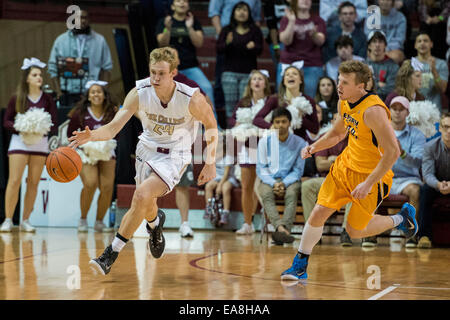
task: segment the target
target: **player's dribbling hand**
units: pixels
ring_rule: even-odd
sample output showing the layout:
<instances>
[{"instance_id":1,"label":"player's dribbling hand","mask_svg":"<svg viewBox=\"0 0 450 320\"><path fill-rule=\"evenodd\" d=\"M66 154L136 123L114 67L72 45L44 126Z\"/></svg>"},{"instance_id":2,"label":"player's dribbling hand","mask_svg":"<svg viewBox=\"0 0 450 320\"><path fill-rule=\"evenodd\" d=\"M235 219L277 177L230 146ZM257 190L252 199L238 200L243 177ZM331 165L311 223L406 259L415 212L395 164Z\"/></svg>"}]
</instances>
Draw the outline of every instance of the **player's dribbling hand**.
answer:
<instances>
[{"instance_id":1,"label":"player's dribbling hand","mask_svg":"<svg viewBox=\"0 0 450 320\"><path fill-rule=\"evenodd\" d=\"M370 189L371 191L372 186L367 184L366 182L361 182L363 183L358 184L351 194L353 198L358 199L362 199L366 198L369 193Z\"/></svg>"},{"instance_id":2,"label":"player's dribbling hand","mask_svg":"<svg viewBox=\"0 0 450 320\"><path fill-rule=\"evenodd\" d=\"M210 181L216 177L216 169L215 164L205 164L199 175L198 180L198 184L199 186L204 184Z\"/></svg>"},{"instance_id":3,"label":"player's dribbling hand","mask_svg":"<svg viewBox=\"0 0 450 320\"><path fill-rule=\"evenodd\" d=\"M301 150L301 155L302 159L306 159L307 158L312 157L313 152L314 148L310 145L309 145L305 147Z\"/></svg>"},{"instance_id":4,"label":"player's dribbling hand","mask_svg":"<svg viewBox=\"0 0 450 320\"><path fill-rule=\"evenodd\" d=\"M81 145L82 145L90 141L92 137L92 133L88 126L86 126L84 131L74 131L72 136L67 139L72 142L68 146L74 149Z\"/></svg>"}]
</instances>

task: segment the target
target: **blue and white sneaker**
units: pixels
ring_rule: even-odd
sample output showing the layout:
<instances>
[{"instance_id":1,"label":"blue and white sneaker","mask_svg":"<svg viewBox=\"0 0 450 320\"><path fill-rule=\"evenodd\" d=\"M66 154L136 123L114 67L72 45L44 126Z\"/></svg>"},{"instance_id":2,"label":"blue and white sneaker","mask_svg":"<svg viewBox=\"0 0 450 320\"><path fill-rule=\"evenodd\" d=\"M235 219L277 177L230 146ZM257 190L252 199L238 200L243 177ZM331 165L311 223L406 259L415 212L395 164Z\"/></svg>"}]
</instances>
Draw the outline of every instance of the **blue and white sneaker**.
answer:
<instances>
[{"instance_id":1,"label":"blue and white sneaker","mask_svg":"<svg viewBox=\"0 0 450 320\"><path fill-rule=\"evenodd\" d=\"M296 254L293 261L292 266L281 274L281 280L293 280L297 281L303 279L307 279L307 271L306 273L307 265L307 260L306 258L300 259L297 254Z\"/></svg>"},{"instance_id":2,"label":"blue and white sneaker","mask_svg":"<svg viewBox=\"0 0 450 320\"><path fill-rule=\"evenodd\" d=\"M409 239L416 235L418 231L418 225L415 216L416 212L415 207L408 203L405 203L402 207L399 213L403 217L403 221L396 227L397 229L402 231L407 239Z\"/></svg>"}]
</instances>

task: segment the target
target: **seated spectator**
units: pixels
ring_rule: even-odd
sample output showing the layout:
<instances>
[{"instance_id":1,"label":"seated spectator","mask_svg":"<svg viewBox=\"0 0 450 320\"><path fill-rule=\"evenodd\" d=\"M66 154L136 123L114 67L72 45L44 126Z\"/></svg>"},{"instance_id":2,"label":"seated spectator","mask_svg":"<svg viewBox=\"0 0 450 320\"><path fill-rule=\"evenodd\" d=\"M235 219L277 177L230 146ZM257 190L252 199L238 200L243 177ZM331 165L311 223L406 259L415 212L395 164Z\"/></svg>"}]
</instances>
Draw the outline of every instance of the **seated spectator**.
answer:
<instances>
[{"instance_id":1,"label":"seated spectator","mask_svg":"<svg viewBox=\"0 0 450 320\"><path fill-rule=\"evenodd\" d=\"M330 77L324 76L319 79L319 82L316 90L315 101L322 109L323 116L322 117L324 123L328 123L333 118L333 114L337 112L337 106L339 99L336 84Z\"/></svg>"},{"instance_id":2,"label":"seated spectator","mask_svg":"<svg viewBox=\"0 0 450 320\"><path fill-rule=\"evenodd\" d=\"M279 107L296 108L298 100L302 100L300 104L304 107L303 111L298 110L297 114L293 114L293 122L297 123L301 122L300 128L297 126L293 129L295 134L306 140L307 138L306 130L307 130L316 135L319 131L319 123L317 117L317 109L315 108L316 102L310 97L303 94L305 82L304 77L299 64L298 67L293 65L288 67L287 67L282 75L282 80L277 94L268 98L263 108L258 112L253 121L254 125L260 128L267 129L271 128L272 124L265 119L275 109ZM308 107L312 108L310 114L305 111ZM303 97L306 99L296 99ZM305 106L306 105L309 101L309 106Z\"/></svg>"},{"instance_id":3,"label":"seated spectator","mask_svg":"<svg viewBox=\"0 0 450 320\"><path fill-rule=\"evenodd\" d=\"M326 26L324 21L318 16L311 15L311 0L301 1L293 1L290 2L290 7L286 9L286 15L280 20L280 40L285 46L280 55L281 68L297 61L304 61L304 77L309 80L305 84L305 94L309 96L313 96L319 79L323 74L323 67L324 63L321 48L324 44L326 39ZM281 77L277 76L277 87L281 81ZM280 67L276 74L282 74Z\"/></svg>"},{"instance_id":4,"label":"seated spectator","mask_svg":"<svg viewBox=\"0 0 450 320\"><path fill-rule=\"evenodd\" d=\"M353 40L349 36L343 35L336 40L335 45L335 49L337 56L329 60L326 64L326 75L332 79L337 83L338 75L338 69L340 64L345 61L351 60L364 61L364 58L353 54Z\"/></svg>"},{"instance_id":5,"label":"seated spectator","mask_svg":"<svg viewBox=\"0 0 450 320\"><path fill-rule=\"evenodd\" d=\"M234 6L230 20L230 24L221 30L217 44L217 49L218 53L224 53L225 57L224 70L222 74L222 85L225 101L226 116L227 120L232 117L233 111L237 103L244 93L244 89L247 83L249 74L252 70L257 69L257 57L262 52L263 46L263 35L259 27L255 25L251 14L249 5L245 2L241 1Z\"/></svg>"},{"instance_id":6,"label":"seated spectator","mask_svg":"<svg viewBox=\"0 0 450 320\"><path fill-rule=\"evenodd\" d=\"M401 154L391 170L394 172L393 182L391 187L390 194L397 195L401 194L408 196L410 202L416 209L416 218L418 218L419 206L419 194L422 181L420 171L424 147L426 140L425 135L418 129L406 123L406 119L409 114L409 102L407 98L403 96L398 96L393 98L390 104L391 117L392 119L391 123L398 140ZM413 248L417 246L417 240L415 236L406 241L406 248ZM371 242L376 244L376 237L364 238L362 242Z\"/></svg>"},{"instance_id":7,"label":"seated spectator","mask_svg":"<svg viewBox=\"0 0 450 320\"><path fill-rule=\"evenodd\" d=\"M257 149L257 135L256 128L252 123L254 117L264 104L267 99L270 95L269 74L266 70L252 70L245 89L243 98L239 101L230 120L231 133L237 141L237 158L241 171L241 184L242 188L241 199L241 204L244 216L245 223L242 228L236 231L238 234L251 230L246 227L252 225L252 218L257 208L258 202L254 190L256 175Z\"/></svg>"},{"instance_id":8,"label":"seated spectator","mask_svg":"<svg viewBox=\"0 0 450 320\"><path fill-rule=\"evenodd\" d=\"M431 55L431 48L433 47L433 43L430 37L427 33L421 32L416 36L415 49L417 50L418 54L416 58L423 64L422 79L422 84L420 92L426 99L432 101L442 111L442 105L441 94L444 94L447 88L449 73L448 67L446 62Z\"/></svg>"},{"instance_id":9,"label":"seated spectator","mask_svg":"<svg viewBox=\"0 0 450 320\"><path fill-rule=\"evenodd\" d=\"M353 41L353 52L358 56L366 58L367 50L367 38L362 28L355 25L357 17L355 5L349 1L345 1L339 5L338 11L338 23L327 24L326 42L323 48L324 61L328 61L337 56L335 43L338 38L344 35L349 36ZM321 7L323 2L321 1Z\"/></svg>"},{"instance_id":10,"label":"seated spectator","mask_svg":"<svg viewBox=\"0 0 450 320\"><path fill-rule=\"evenodd\" d=\"M393 91L395 84L395 77L399 68L397 64L387 56L385 51L387 43L384 33L380 31L374 31L369 34L368 41L368 54L366 62L368 65L372 67L375 80L375 89L380 97L384 100L386 99L387 95Z\"/></svg>"},{"instance_id":11,"label":"seated spectator","mask_svg":"<svg viewBox=\"0 0 450 320\"><path fill-rule=\"evenodd\" d=\"M284 45L280 42L279 37L279 31L281 18L284 16L286 8L289 6L289 1L285 0L269 0L265 1L264 8L264 17L269 31L267 36L266 41L269 45L270 52L275 69L274 70L276 75L278 64L280 60L280 49L284 48Z\"/></svg>"},{"instance_id":12,"label":"seated spectator","mask_svg":"<svg viewBox=\"0 0 450 320\"><path fill-rule=\"evenodd\" d=\"M172 17L169 15L160 20L156 28L157 39L159 47L171 46L175 48L178 52L180 63L178 67L178 71L190 79L197 83L211 100L214 108L214 97L212 85L208 79L199 67L196 49L203 46L204 39L202 27L199 21L193 15L190 11L189 0L174 0L171 6L173 13Z\"/></svg>"},{"instance_id":13,"label":"seated spectator","mask_svg":"<svg viewBox=\"0 0 450 320\"><path fill-rule=\"evenodd\" d=\"M299 137L289 132L290 123L292 119L291 113L285 108L280 107L274 110L272 117L273 128L278 130L270 135L262 138L258 145L258 160L256 168L257 174L262 183L259 184L257 191L270 221L275 229L272 238L276 244L291 243L294 241L294 237L290 234L295 218L299 191L301 185L299 181L303 173L304 167L304 160L299 155L303 147L307 146L306 141ZM283 198L285 202L285 207L283 215L281 219L276 206L275 198ZM277 143L279 147L274 147Z\"/></svg>"},{"instance_id":14,"label":"seated spectator","mask_svg":"<svg viewBox=\"0 0 450 320\"><path fill-rule=\"evenodd\" d=\"M93 30L90 25L88 12L85 10L81 10L80 29L75 28L67 31L57 37L53 44L48 63L48 72L51 78L54 90L62 106L68 106L73 107L79 101L85 90L86 83L91 80L100 80L108 82L110 81L112 67L113 67L110 49L104 37ZM75 65L81 69L75 74L63 72L70 68L69 64L74 64L75 59L77 63L81 59L81 64ZM87 66L87 72L80 72Z\"/></svg>"},{"instance_id":15,"label":"seated spectator","mask_svg":"<svg viewBox=\"0 0 450 320\"><path fill-rule=\"evenodd\" d=\"M231 194L233 187L239 187L239 183L235 175L234 158L226 154L226 143L222 142L217 148L216 161L216 177L205 185L205 201L207 204L205 211L204 219L210 219L213 214L219 214L218 221L218 225L224 225L228 224L231 205ZM223 212L213 212L214 208L212 207L213 199L215 197L215 201L221 198L223 203Z\"/></svg>"},{"instance_id":16,"label":"seated spectator","mask_svg":"<svg viewBox=\"0 0 450 320\"><path fill-rule=\"evenodd\" d=\"M426 143L424 149L422 164L422 172L425 184L421 187L420 194L419 225L418 237L419 241L417 246L420 248L430 248L432 244L431 242L432 236L432 218L433 214L432 207L435 200L439 197L444 197L450 201L450 113L448 112L441 115L440 128L441 136Z\"/></svg>"},{"instance_id":17,"label":"seated spectator","mask_svg":"<svg viewBox=\"0 0 450 320\"><path fill-rule=\"evenodd\" d=\"M378 1L381 14L381 30L378 30L384 32L387 42L386 49L386 55L396 63L399 64L404 60L405 56L403 50L406 37L406 26L407 22L405 16L394 7L394 0L380 0ZM374 31L372 27L366 23L364 27L367 35Z\"/></svg>"},{"instance_id":18,"label":"seated spectator","mask_svg":"<svg viewBox=\"0 0 450 320\"><path fill-rule=\"evenodd\" d=\"M327 27L338 28L340 19L339 13L340 14L339 10L345 2L347 7L348 3L352 4L355 9L357 13L355 13L356 23L361 26L367 16L368 0L352 0L348 1L342 0L320 0L319 10L320 16L326 23Z\"/></svg>"},{"instance_id":19,"label":"seated spectator","mask_svg":"<svg viewBox=\"0 0 450 320\"><path fill-rule=\"evenodd\" d=\"M302 181L301 190L301 200L305 222L307 221L315 205L320 188L337 156L344 150L349 140L345 138L333 147L319 152L313 156L319 176L308 179ZM341 234L341 244L345 246L352 245L352 242L349 235L345 230L346 220L348 211L346 206L346 214L344 215L343 230ZM338 115L336 111L331 122L333 125Z\"/></svg>"},{"instance_id":20,"label":"seated spectator","mask_svg":"<svg viewBox=\"0 0 450 320\"><path fill-rule=\"evenodd\" d=\"M423 66L415 57L410 60L405 60L402 65L399 69L396 78L395 83L395 87L394 91L389 94L385 100L385 104L390 107L392 99L398 96L402 96L406 97L410 101L421 101L425 100L419 90L421 86L422 79L422 75L421 71Z\"/></svg>"}]
</instances>

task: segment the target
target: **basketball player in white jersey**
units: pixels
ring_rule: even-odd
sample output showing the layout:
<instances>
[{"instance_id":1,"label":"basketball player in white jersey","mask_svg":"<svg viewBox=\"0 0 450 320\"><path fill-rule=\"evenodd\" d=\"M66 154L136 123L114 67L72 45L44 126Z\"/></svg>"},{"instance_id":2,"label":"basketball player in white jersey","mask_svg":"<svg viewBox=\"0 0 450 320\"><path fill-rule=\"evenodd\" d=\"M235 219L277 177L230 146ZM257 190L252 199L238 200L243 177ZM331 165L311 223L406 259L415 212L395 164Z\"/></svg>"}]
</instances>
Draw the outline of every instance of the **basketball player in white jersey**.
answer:
<instances>
[{"instance_id":1,"label":"basketball player in white jersey","mask_svg":"<svg viewBox=\"0 0 450 320\"><path fill-rule=\"evenodd\" d=\"M104 275L108 274L119 253L140 225L143 219L147 220L147 230L150 236L149 247L154 258L160 258L165 248L165 241L162 230L165 219L165 213L157 208L157 199L167 194L177 185L192 157L191 150L197 131L199 121L204 125L207 144L207 157L197 183L201 185L213 179L216 175L215 164L215 157L218 137L217 124L212 109L198 89L193 88L173 80L177 73L177 58L172 49L166 47L153 50L150 55L150 78L136 81L136 87L129 92L122 107L111 122L101 128L91 131L87 126L84 131L74 132L69 146L75 148L89 141L109 140L117 134L134 114L141 120L144 130L140 136L136 151L136 188L132 201L131 207L124 216L114 240L99 257L90 261L91 267Z\"/></svg>"}]
</instances>

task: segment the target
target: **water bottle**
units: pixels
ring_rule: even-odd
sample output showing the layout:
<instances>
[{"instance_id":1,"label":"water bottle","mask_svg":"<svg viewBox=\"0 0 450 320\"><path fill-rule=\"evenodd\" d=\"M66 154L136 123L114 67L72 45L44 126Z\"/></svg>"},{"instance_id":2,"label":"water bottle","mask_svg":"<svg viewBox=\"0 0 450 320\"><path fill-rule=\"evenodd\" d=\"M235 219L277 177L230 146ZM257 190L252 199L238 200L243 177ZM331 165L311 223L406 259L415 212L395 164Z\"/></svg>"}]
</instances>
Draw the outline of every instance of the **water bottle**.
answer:
<instances>
[{"instance_id":1,"label":"water bottle","mask_svg":"<svg viewBox=\"0 0 450 320\"><path fill-rule=\"evenodd\" d=\"M114 228L116 219L116 200L114 200L111 205L110 209L109 222L109 226L110 228Z\"/></svg>"}]
</instances>

